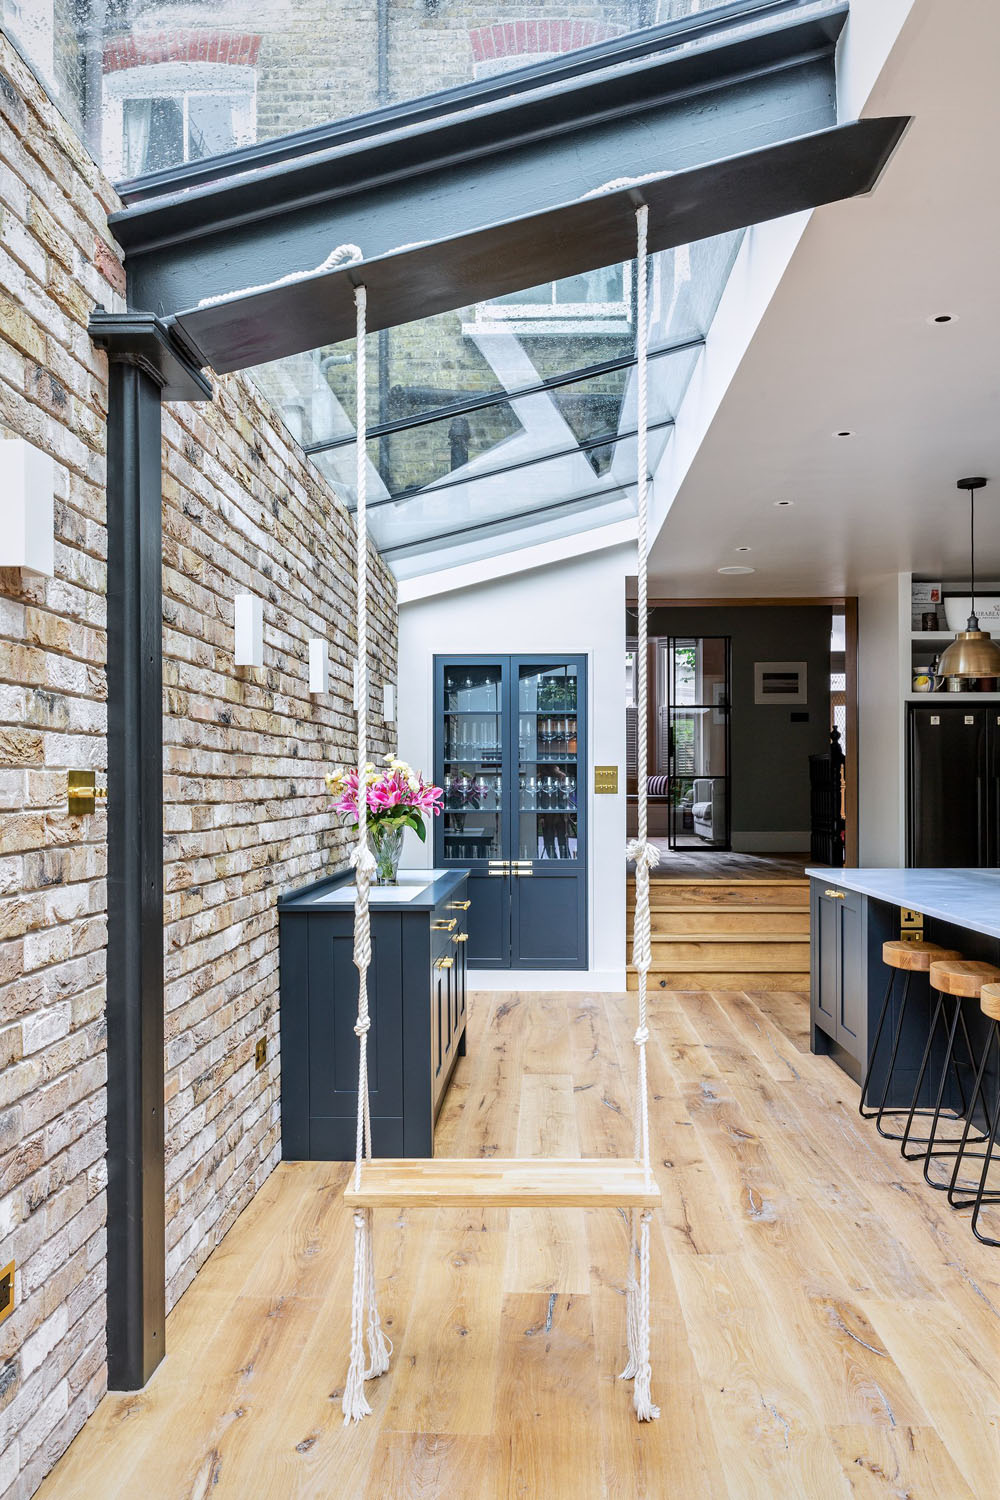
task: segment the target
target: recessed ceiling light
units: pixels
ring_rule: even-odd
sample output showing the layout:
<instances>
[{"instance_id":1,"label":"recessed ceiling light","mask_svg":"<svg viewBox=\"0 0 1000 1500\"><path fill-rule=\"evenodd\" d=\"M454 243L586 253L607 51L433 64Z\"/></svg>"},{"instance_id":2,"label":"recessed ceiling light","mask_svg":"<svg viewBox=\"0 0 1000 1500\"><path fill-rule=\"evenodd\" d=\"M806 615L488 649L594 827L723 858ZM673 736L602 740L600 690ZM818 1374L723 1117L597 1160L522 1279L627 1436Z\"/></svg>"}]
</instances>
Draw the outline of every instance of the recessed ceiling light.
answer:
<instances>
[{"instance_id":1,"label":"recessed ceiling light","mask_svg":"<svg viewBox=\"0 0 1000 1500\"><path fill-rule=\"evenodd\" d=\"M774 507L783 508L794 506L795 502L789 499L784 499L780 500L773 501Z\"/></svg>"},{"instance_id":2,"label":"recessed ceiling light","mask_svg":"<svg viewBox=\"0 0 1000 1500\"><path fill-rule=\"evenodd\" d=\"M744 553L748 552L752 549L748 546L742 545L744 546L737 546L734 550L739 553Z\"/></svg>"},{"instance_id":3,"label":"recessed ceiling light","mask_svg":"<svg viewBox=\"0 0 1000 1500\"><path fill-rule=\"evenodd\" d=\"M724 575L747 575L756 572L753 567L742 565L728 565L718 568L717 573Z\"/></svg>"},{"instance_id":4,"label":"recessed ceiling light","mask_svg":"<svg viewBox=\"0 0 1000 1500\"><path fill-rule=\"evenodd\" d=\"M855 436L853 430L843 429L834 433L834 436L841 438L847 438Z\"/></svg>"},{"instance_id":5,"label":"recessed ceiling light","mask_svg":"<svg viewBox=\"0 0 1000 1500\"><path fill-rule=\"evenodd\" d=\"M947 324L957 320L957 315L949 314L930 315L925 321L931 325L938 325Z\"/></svg>"}]
</instances>

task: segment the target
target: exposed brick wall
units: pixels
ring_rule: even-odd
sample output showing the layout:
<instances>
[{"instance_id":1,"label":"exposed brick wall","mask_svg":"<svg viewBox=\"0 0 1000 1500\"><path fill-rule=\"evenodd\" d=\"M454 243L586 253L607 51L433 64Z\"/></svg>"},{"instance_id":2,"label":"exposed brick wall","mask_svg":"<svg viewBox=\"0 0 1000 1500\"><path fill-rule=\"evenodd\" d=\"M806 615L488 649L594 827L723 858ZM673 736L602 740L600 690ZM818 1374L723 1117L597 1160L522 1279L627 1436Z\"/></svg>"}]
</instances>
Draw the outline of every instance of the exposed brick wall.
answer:
<instances>
[{"instance_id":1,"label":"exposed brick wall","mask_svg":"<svg viewBox=\"0 0 1000 1500\"><path fill-rule=\"evenodd\" d=\"M105 1055L106 831L104 815L70 819L65 810L66 769L106 766L105 595L105 438L108 369L85 331L91 306L120 307L124 273L105 221L117 198L15 53L0 36L0 437L24 437L57 460L55 575L50 581L0 569L0 1264L17 1259L17 1309L0 1327L0 1500L27 1500L105 1390ZM322 798L322 770L352 747L353 527L350 518L245 377L217 381L214 404L164 408L164 657L168 1300L172 1304L272 1167L278 1156L277 895L341 862L345 843ZM395 589L374 554L370 580L376 616L371 670L379 682L396 676ZM233 595L244 590L264 598L266 659L261 670L233 668ZM315 633L331 642L332 692L313 701L307 692L307 638ZM262 1031L269 1037L267 1065L255 1072L252 1045ZM376 749L390 748L374 694Z\"/></svg>"},{"instance_id":2,"label":"exposed brick wall","mask_svg":"<svg viewBox=\"0 0 1000 1500\"><path fill-rule=\"evenodd\" d=\"M93 1408L105 1386L105 961L106 855L104 814L81 820L66 812L66 767L106 767L105 604L105 363L86 335L86 317L95 300L114 307L122 270L105 222L114 197L63 121L5 42L0 42L0 437L22 437L56 459L55 578L43 579L0 569L0 1265L16 1257L17 1310L0 1326L0 1494L29 1494Z\"/></svg>"},{"instance_id":3,"label":"exposed brick wall","mask_svg":"<svg viewBox=\"0 0 1000 1500\"><path fill-rule=\"evenodd\" d=\"M164 422L164 569L165 803L168 1299L174 1301L269 1172L279 1155L277 895L346 862L346 834L333 823L323 789L322 770L354 759L356 723L352 707L354 627L353 522L288 438L262 397L243 378L217 381L214 404L169 409ZM396 679L395 585L372 552L373 639L371 652L373 757L392 748L391 731L381 721L381 682ZM237 592L252 592L264 600L265 663L261 669L233 668L232 599ZM308 693L308 637L330 641L332 692L313 700ZM253 1044L261 1033L268 1036L268 1063L256 1073Z\"/></svg>"}]
</instances>

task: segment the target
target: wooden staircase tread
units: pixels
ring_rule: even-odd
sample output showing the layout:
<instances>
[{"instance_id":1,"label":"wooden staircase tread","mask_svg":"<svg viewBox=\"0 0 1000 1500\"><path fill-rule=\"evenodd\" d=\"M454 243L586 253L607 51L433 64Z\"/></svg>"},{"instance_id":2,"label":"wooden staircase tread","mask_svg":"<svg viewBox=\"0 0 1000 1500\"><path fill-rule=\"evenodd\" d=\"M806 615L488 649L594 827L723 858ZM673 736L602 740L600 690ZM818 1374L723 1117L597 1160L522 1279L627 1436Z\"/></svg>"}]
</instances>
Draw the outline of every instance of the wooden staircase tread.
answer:
<instances>
[{"instance_id":1,"label":"wooden staircase tread","mask_svg":"<svg viewBox=\"0 0 1000 1500\"><path fill-rule=\"evenodd\" d=\"M761 944L785 943L808 944L811 935L807 932L758 932L748 931L732 933L728 932L700 932L658 933L654 931L651 935L651 941L655 943L739 943L754 946Z\"/></svg>"},{"instance_id":2,"label":"wooden staircase tread","mask_svg":"<svg viewBox=\"0 0 1000 1500\"><path fill-rule=\"evenodd\" d=\"M658 914L686 915L711 914L751 916L783 914L808 915L809 908L805 905L780 904L754 907L723 904L693 904L687 905L667 905L659 904L651 908ZM626 910L631 914L634 910L634 903L629 903Z\"/></svg>"},{"instance_id":3,"label":"wooden staircase tread","mask_svg":"<svg viewBox=\"0 0 1000 1500\"><path fill-rule=\"evenodd\" d=\"M349 1185L344 1194L344 1202L356 1207L399 1206L422 1207L531 1207L652 1206L659 1203L661 1195L657 1185L646 1186L642 1164L633 1159L500 1159L408 1158L404 1159L374 1159L363 1164L360 1190Z\"/></svg>"},{"instance_id":4,"label":"wooden staircase tread","mask_svg":"<svg viewBox=\"0 0 1000 1500\"><path fill-rule=\"evenodd\" d=\"M770 959L755 960L740 960L738 964L726 963L720 960L704 959L678 960L670 961L664 960L651 966L650 973L673 972L728 972L751 973L772 972L807 973L807 968L803 964L789 960L781 961L772 956ZM627 973L636 973L634 966L627 965Z\"/></svg>"}]
</instances>

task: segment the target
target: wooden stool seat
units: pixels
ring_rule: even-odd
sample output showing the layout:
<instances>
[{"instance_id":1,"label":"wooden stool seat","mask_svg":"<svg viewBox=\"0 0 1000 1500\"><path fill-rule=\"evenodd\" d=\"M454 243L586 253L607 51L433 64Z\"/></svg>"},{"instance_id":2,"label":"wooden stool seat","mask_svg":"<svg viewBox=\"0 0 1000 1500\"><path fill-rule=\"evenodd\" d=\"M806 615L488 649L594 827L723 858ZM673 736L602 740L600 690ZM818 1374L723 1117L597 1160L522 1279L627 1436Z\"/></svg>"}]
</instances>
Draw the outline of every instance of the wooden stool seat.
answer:
<instances>
[{"instance_id":1,"label":"wooden stool seat","mask_svg":"<svg viewBox=\"0 0 1000 1500\"><path fill-rule=\"evenodd\" d=\"M984 984L1000 982L1000 970L994 965L982 961L949 959L932 962L930 970L930 983L935 989L952 996L979 999Z\"/></svg>"},{"instance_id":2,"label":"wooden stool seat","mask_svg":"<svg viewBox=\"0 0 1000 1500\"><path fill-rule=\"evenodd\" d=\"M983 1013L989 1018L996 1021L1000 1021L1000 982L990 982L983 985L980 994L980 1002Z\"/></svg>"},{"instance_id":3,"label":"wooden stool seat","mask_svg":"<svg viewBox=\"0 0 1000 1500\"><path fill-rule=\"evenodd\" d=\"M961 954L956 950L949 950L938 944L921 939L917 940L896 939L884 942L882 953L884 963L891 968L911 972L928 972L932 962L961 958Z\"/></svg>"}]
</instances>

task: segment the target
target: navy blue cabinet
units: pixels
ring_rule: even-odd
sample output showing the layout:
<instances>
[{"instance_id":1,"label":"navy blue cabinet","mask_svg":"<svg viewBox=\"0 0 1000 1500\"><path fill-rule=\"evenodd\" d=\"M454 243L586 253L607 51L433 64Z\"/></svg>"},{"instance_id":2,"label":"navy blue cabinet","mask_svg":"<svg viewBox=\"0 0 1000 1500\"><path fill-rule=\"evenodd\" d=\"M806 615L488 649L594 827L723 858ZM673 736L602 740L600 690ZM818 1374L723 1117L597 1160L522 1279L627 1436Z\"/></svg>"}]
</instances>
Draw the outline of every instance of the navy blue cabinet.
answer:
<instances>
[{"instance_id":1,"label":"navy blue cabinet","mask_svg":"<svg viewBox=\"0 0 1000 1500\"><path fill-rule=\"evenodd\" d=\"M587 967L587 852L586 657L580 656L524 655L435 657L435 778L445 791L443 816L435 822L435 866L468 868L470 907L468 962L478 968L562 969Z\"/></svg>"},{"instance_id":2,"label":"navy blue cabinet","mask_svg":"<svg viewBox=\"0 0 1000 1500\"><path fill-rule=\"evenodd\" d=\"M367 982L372 1026L368 1038L370 1110L375 1155L431 1157L434 1124L457 1058L465 1053L468 919L472 912L464 869L427 879L418 896L407 899L406 889L372 888L372 961ZM354 1160L359 1043L354 1032L359 978L353 962L353 900L347 898L352 875L346 871L279 900L282 1153L285 1159Z\"/></svg>"}]
</instances>

